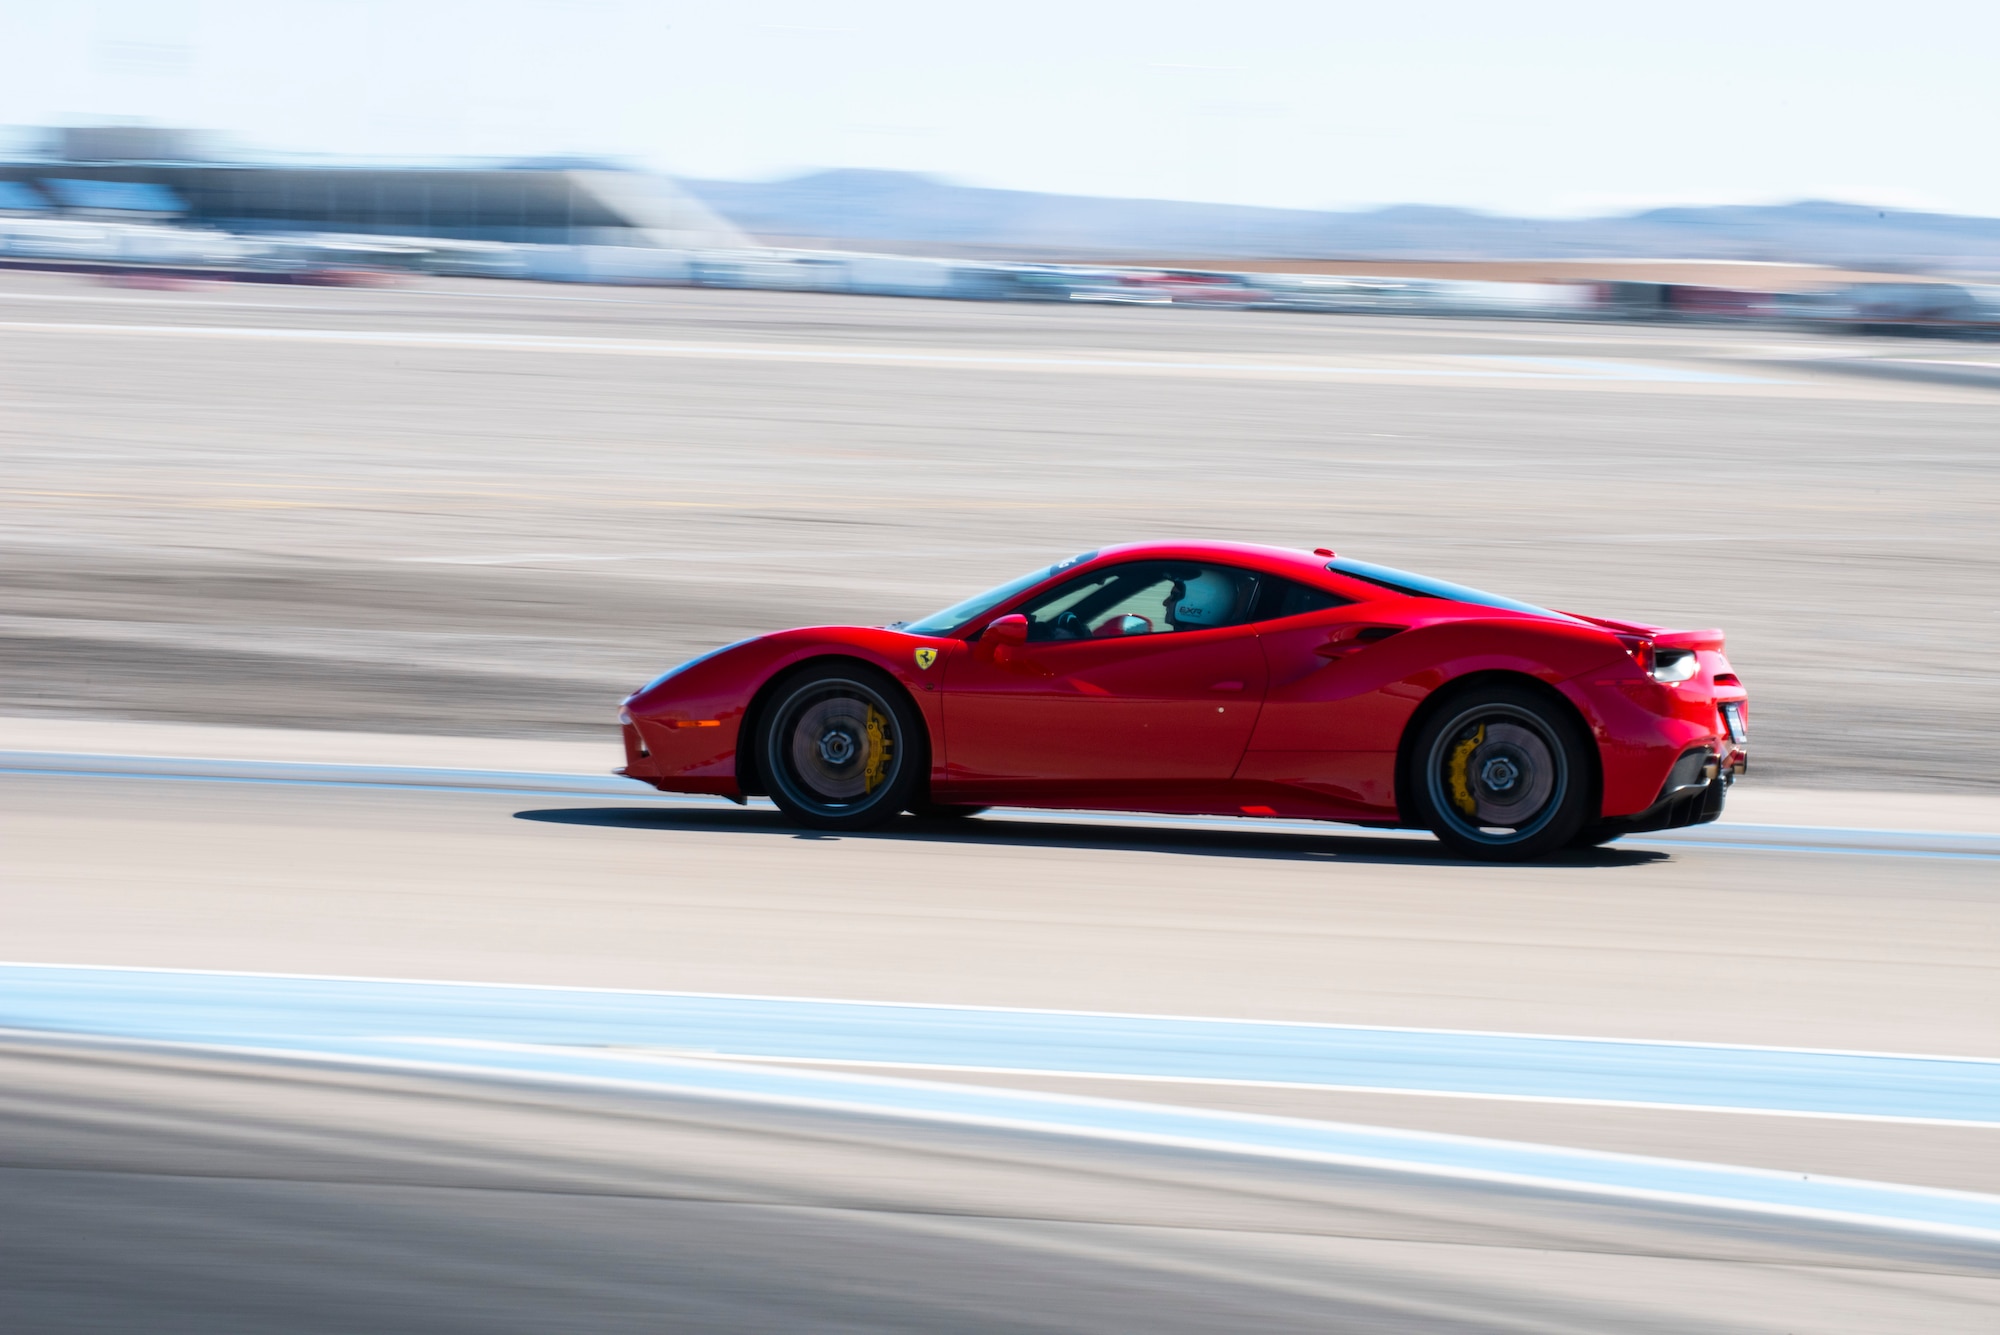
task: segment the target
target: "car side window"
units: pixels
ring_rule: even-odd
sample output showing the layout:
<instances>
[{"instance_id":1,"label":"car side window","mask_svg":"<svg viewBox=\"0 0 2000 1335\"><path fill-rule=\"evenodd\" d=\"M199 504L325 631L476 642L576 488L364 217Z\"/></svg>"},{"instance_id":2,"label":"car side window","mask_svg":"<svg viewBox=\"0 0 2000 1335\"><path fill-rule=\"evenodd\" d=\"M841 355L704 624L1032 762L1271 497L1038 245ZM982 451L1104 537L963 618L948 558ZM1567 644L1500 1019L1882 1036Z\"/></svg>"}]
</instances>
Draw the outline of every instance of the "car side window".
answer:
<instances>
[{"instance_id":1,"label":"car side window","mask_svg":"<svg viewBox=\"0 0 2000 1335\"><path fill-rule=\"evenodd\" d=\"M1262 575L1259 579L1259 586L1253 619L1260 622L1279 619L1351 604L1354 600L1339 594L1278 576Z\"/></svg>"},{"instance_id":2,"label":"car side window","mask_svg":"<svg viewBox=\"0 0 2000 1335\"><path fill-rule=\"evenodd\" d=\"M1162 634L1235 625L1251 621L1260 576L1232 567L1192 561L1143 561L1108 567L1081 575L1038 597L1018 610L1028 617L1030 642L1112 638Z\"/></svg>"}]
</instances>

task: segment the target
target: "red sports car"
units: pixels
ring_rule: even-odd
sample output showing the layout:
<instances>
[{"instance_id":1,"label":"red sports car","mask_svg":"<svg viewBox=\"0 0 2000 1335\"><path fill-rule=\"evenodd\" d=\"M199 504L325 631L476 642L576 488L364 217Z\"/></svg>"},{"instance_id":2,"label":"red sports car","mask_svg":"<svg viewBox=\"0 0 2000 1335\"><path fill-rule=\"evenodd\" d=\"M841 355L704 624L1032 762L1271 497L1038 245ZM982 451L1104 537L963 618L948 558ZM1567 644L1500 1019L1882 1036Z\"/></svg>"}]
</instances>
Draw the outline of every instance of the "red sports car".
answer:
<instances>
[{"instance_id":1,"label":"red sports car","mask_svg":"<svg viewBox=\"0 0 2000 1335\"><path fill-rule=\"evenodd\" d=\"M935 818L970 814L992 805L1319 819L1379 827L1425 827L1461 856L1511 860L1714 819L1747 760L1747 699L1716 630L1680 631L1561 612L1351 558L1240 544L1158 543L1105 548L1035 571L913 623L787 629L727 646L675 667L624 701L625 774L670 792L769 797L796 822L821 829L869 829L905 811Z\"/></svg>"}]
</instances>

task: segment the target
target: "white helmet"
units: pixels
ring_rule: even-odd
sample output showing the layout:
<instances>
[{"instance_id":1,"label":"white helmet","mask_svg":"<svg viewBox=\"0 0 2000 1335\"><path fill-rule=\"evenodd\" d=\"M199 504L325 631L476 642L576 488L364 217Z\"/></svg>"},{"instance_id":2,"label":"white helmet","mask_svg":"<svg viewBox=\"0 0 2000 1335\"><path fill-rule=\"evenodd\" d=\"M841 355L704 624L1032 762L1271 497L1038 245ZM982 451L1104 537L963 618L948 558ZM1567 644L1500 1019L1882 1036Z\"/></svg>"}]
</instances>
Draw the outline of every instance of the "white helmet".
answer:
<instances>
[{"instance_id":1,"label":"white helmet","mask_svg":"<svg viewBox=\"0 0 2000 1335\"><path fill-rule=\"evenodd\" d=\"M1208 569L1185 581L1171 609L1173 623L1180 628L1204 628L1230 624L1234 618L1238 593L1238 580L1230 574L1220 570Z\"/></svg>"}]
</instances>

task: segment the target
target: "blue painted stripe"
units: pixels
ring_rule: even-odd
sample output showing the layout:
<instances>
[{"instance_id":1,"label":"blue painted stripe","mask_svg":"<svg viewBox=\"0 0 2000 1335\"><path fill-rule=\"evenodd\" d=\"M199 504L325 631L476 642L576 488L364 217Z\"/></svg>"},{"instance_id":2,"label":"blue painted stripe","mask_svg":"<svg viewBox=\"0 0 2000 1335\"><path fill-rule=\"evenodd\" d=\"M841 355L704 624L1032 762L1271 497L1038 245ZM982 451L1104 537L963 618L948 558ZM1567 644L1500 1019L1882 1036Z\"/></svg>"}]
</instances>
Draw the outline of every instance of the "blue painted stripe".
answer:
<instances>
[{"instance_id":1,"label":"blue painted stripe","mask_svg":"<svg viewBox=\"0 0 2000 1335\"><path fill-rule=\"evenodd\" d=\"M1968 852L1888 846L1889 847L1836 843L1784 843L1760 840L1694 839L1664 839L1640 834L1629 841L1634 846L1825 855L1869 856L1954 861L1990 862L2000 861L2000 853Z\"/></svg>"},{"instance_id":2,"label":"blue painted stripe","mask_svg":"<svg viewBox=\"0 0 2000 1335\"><path fill-rule=\"evenodd\" d=\"M2000 1244L2000 1197L1872 1182L1376 1127L957 1085L783 1070L581 1049L331 1037L286 1044L194 1045L198 1048L401 1069L642 1091L1000 1128L1561 1191L1915 1232Z\"/></svg>"},{"instance_id":3,"label":"blue painted stripe","mask_svg":"<svg viewBox=\"0 0 2000 1335\"><path fill-rule=\"evenodd\" d=\"M2000 1060L1348 1026L752 997L48 966L0 965L0 1026L156 1040L261 1046L410 1037L836 1063L1387 1091L1990 1126L2000 1126Z\"/></svg>"},{"instance_id":4,"label":"blue painted stripe","mask_svg":"<svg viewBox=\"0 0 2000 1335\"><path fill-rule=\"evenodd\" d=\"M118 755L79 753L0 751L0 773L130 778L197 778L384 787L487 789L499 791L557 791L579 795L646 795L651 790L641 783L610 772L618 750L607 746L605 773L557 773L497 769Z\"/></svg>"},{"instance_id":5,"label":"blue painted stripe","mask_svg":"<svg viewBox=\"0 0 2000 1335\"><path fill-rule=\"evenodd\" d=\"M1745 1060L1766 1067L1804 1060L1825 1076L1824 1063L1842 1063L1890 1083L1929 1069L1930 1095L1963 1095L1957 1080L1990 1081L1998 1062L1304 1025L571 989L26 965L0 965L0 1025L212 1050L641 1090L1035 1131L1885 1227L2000 1243L2000 1197L1391 1129L958 1085L739 1065L655 1051L708 1037L795 1049L859 1040L984 1048L1031 1043L1038 1062L1137 1053L1171 1058L1175 1040L1206 1061L1235 1047L1266 1061L1309 1063L1358 1040L1362 1064L1401 1047L1433 1067L1467 1056L1476 1071L1481 1043L1503 1052L1621 1053L1598 1073L1617 1082L1650 1056L1672 1073L1711 1065L1725 1079L1742 1079Z\"/></svg>"}]
</instances>

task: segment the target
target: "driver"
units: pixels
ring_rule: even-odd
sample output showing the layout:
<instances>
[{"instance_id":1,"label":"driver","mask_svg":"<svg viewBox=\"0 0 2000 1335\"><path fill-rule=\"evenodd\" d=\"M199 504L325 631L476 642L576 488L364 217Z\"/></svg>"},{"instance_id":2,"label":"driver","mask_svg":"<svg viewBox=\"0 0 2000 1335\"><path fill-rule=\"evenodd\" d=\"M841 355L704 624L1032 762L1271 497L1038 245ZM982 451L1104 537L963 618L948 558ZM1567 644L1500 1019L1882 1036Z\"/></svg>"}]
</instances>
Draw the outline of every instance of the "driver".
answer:
<instances>
[{"instance_id":1,"label":"driver","mask_svg":"<svg viewBox=\"0 0 2000 1335\"><path fill-rule=\"evenodd\" d=\"M1167 602L1166 618L1176 630L1190 630L1234 624L1243 584L1235 575L1221 570L1209 569L1196 572L1175 584Z\"/></svg>"}]
</instances>

